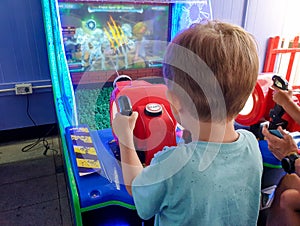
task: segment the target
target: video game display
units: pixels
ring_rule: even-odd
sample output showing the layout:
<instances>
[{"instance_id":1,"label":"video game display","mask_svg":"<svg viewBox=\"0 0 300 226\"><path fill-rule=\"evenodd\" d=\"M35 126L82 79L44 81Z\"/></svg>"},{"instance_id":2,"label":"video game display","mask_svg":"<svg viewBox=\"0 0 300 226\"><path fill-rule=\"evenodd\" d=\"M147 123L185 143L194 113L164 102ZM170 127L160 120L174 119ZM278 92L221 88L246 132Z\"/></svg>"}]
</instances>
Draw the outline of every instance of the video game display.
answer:
<instances>
[{"instance_id":1,"label":"video game display","mask_svg":"<svg viewBox=\"0 0 300 226\"><path fill-rule=\"evenodd\" d=\"M99 70L114 70L136 68L160 67L169 36L169 5L165 4L132 4L82 3L60 2L59 7L63 40L66 57L70 72L98 71Z\"/></svg>"}]
</instances>

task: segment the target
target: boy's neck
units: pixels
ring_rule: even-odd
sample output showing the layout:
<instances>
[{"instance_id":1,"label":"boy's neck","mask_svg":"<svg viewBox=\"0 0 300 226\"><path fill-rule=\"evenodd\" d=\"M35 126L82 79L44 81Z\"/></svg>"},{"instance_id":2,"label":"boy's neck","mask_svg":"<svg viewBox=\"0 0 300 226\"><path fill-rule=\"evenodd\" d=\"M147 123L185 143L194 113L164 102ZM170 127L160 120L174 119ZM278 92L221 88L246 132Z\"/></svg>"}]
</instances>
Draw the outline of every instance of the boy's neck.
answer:
<instances>
[{"instance_id":1,"label":"boy's neck","mask_svg":"<svg viewBox=\"0 0 300 226\"><path fill-rule=\"evenodd\" d=\"M235 131L233 121L228 121L230 122L219 123L215 123L199 122L200 132L198 137L196 136L195 138L200 141L214 142L219 143L229 143L233 142L237 140L239 136L239 134Z\"/></svg>"},{"instance_id":2,"label":"boy's neck","mask_svg":"<svg viewBox=\"0 0 300 226\"><path fill-rule=\"evenodd\" d=\"M240 135L235 131L234 126L234 120L232 120L224 122L214 123L216 122L204 122L195 120L191 120L189 124L185 127L188 128L192 135L192 140L195 141L204 141L208 142L225 143L230 143L236 141Z\"/></svg>"}]
</instances>

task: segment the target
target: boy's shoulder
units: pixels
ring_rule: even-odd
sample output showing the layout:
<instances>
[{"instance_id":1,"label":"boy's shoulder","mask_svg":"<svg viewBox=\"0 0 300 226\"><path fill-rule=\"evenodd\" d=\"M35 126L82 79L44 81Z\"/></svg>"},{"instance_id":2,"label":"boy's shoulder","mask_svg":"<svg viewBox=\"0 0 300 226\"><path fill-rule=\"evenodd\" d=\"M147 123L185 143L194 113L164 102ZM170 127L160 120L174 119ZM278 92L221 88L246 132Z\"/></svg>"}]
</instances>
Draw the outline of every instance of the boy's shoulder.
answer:
<instances>
[{"instance_id":1,"label":"boy's shoulder","mask_svg":"<svg viewBox=\"0 0 300 226\"><path fill-rule=\"evenodd\" d=\"M180 155L184 155L184 154L187 149L188 144L179 144L176 146L167 147L169 146L164 147L161 151L160 151L155 154L153 160L152 158L153 163L160 162L169 158L171 154L173 158L174 157Z\"/></svg>"},{"instance_id":2,"label":"boy's shoulder","mask_svg":"<svg viewBox=\"0 0 300 226\"><path fill-rule=\"evenodd\" d=\"M235 131L239 133L239 134L244 136L245 138L250 139L252 140L250 141L255 141L253 140L257 141L257 140L254 134L251 132L247 130L243 129L239 129Z\"/></svg>"},{"instance_id":3,"label":"boy's shoulder","mask_svg":"<svg viewBox=\"0 0 300 226\"><path fill-rule=\"evenodd\" d=\"M152 158L158 160L158 159L162 160L168 158L170 155L178 146L170 146L172 147L165 146L162 150L154 154L154 158Z\"/></svg>"},{"instance_id":4,"label":"boy's shoulder","mask_svg":"<svg viewBox=\"0 0 300 226\"><path fill-rule=\"evenodd\" d=\"M245 134L249 135L254 136L254 134L248 130L244 129L237 129L236 131L239 133Z\"/></svg>"}]
</instances>

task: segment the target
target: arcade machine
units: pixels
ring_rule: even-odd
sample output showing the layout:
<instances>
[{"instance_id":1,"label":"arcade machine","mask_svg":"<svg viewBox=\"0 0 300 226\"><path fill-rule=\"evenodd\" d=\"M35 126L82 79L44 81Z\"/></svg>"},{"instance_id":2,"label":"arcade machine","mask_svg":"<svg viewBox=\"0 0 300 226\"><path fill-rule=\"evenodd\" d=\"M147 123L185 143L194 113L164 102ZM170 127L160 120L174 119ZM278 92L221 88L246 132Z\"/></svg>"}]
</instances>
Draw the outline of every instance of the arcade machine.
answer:
<instances>
[{"instance_id":1,"label":"arcade machine","mask_svg":"<svg viewBox=\"0 0 300 226\"><path fill-rule=\"evenodd\" d=\"M268 209L271 205L274 197L274 193L277 186L281 179L287 172L290 173L291 167L291 163L289 159L281 161L274 156L268 148L268 145L261 132L262 126L268 124L269 131L278 137L282 137L282 136L277 129L278 125L290 132L298 146L300 149L300 125L295 122L284 110L281 106L274 103L272 96L273 92L272 85L273 85L283 90L287 90L289 85L283 76L280 76L273 73L266 73L258 76L258 81L252 94L249 98L245 106L236 119L237 127L246 128L256 135L262 155L263 161L263 167L264 167L262 179L261 204L261 209L258 221L258 225L265 225L268 213ZM300 93L295 91L293 97L294 101L300 106Z\"/></svg>"},{"instance_id":2,"label":"arcade machine","mask_svg":"<svg viewBox=\"0 0 300 226\"><path fill-rule=\"evenodd\" d=\"M297 131L300 131L300 126L286 113L282 107L274 103L272 96L273 94L273 89L271 88L273 85L283 90L287 90L289 85L283 76L281 76L271 73L264 74L260 74L258 77L258 81L252 94L249 98L244 108L240 113L236 119L237 123L244 126L249 126L246 128L255 134L258 140L264 159L264 166L272 168L281 168L281 164L280 161L276 160L272 155L268 155L267 143L261 133L262 125L268 124L269 131L275 135L280 136L280 135L276 129L280 126L290 132L295 132L291 134L297 137L298 135ZM300 106L300 96L299 92L294 92L293 98L296 103Z\"/></svg>"},{"instance_id":3,"label":"arcade machine","mask_svg":"<svg viewBox=\"0 0 300 226\"><path fill-rule=\"evenodd\" d=\"M67 180L74 225L137 225L148 224L137 217L132 197L128 195L124 185L119 160L118 143L110 127L110 120L116 111L120 111L119 97L125 95L130 97L133 110L139 111L140 115L135 132L137 139L138 150L148 152L141 152L140 157L145 165L149 164L155 152L161 150L164 145L174 145L180 141L180 133L165 96L165 87L162 83L162 61L165 49L169 41L181 30L204 19L211 19L211 8L209 0L190 1L162 0L124 1L120 0L59 0L42 0L43 11L47 42L48 54L56 109L62 144L62 152L64 159ZM150 123L155 131L163 124L167 125L165 134L149 133Z\"/></svg>"}]
</instances>

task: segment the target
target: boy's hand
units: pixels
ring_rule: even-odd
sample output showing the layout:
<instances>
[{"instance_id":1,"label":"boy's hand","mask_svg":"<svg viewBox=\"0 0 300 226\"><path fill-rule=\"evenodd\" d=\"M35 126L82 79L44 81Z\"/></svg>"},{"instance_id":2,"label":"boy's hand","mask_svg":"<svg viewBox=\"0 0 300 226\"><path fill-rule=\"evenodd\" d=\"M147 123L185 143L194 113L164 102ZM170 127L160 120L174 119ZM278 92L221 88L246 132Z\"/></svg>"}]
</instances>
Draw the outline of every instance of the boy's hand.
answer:
<instances>
[{"instance_id":1,"label":"boy's hand","mask_svg":"<svg viewBox=\"0 0 300 226\"><path fill-rule=\"evenodd\" d=\"M118 137L119 143L120 143L127 147L127 148L134 149L133 136L133 129L134 131L136 121L138 117L138 113L134 111L131 116L126 116L122 115L119 113L118 112L113 120L112 125L112 126L114 134Z\"/></svg>"},{"instance_id":2,"label":"boy's hand","mask_svg":"<svg viewBox=\"0 0 300 226\"><path fill-rule=\"evenodd\" d=\"M279 132L283 135L283 138L279 138L276 136L271 134L268 130L267 126L265 125L262 130L262 133L265 137L268 143L268 147L272 152L277 159L281 160L291 152L297 152L298 149L296 144L292 137L288 134L280 127L278 127Z\"/></svg>"}]
</instances>

